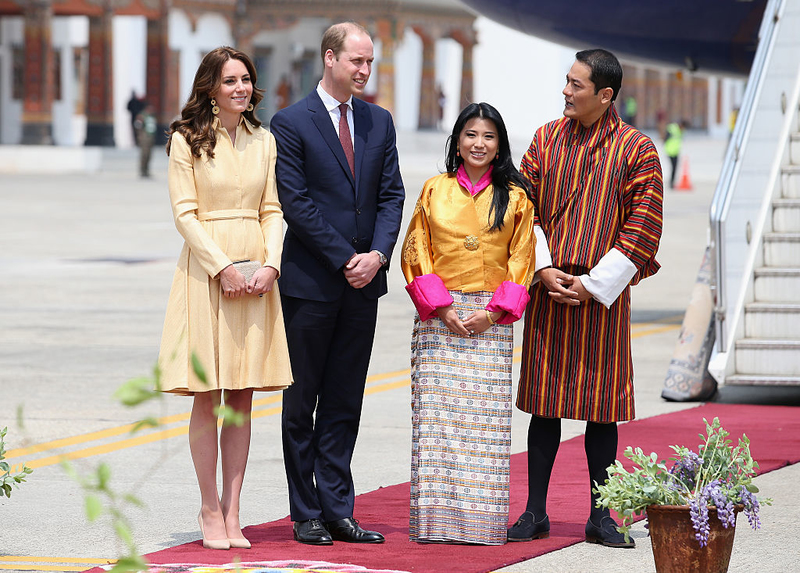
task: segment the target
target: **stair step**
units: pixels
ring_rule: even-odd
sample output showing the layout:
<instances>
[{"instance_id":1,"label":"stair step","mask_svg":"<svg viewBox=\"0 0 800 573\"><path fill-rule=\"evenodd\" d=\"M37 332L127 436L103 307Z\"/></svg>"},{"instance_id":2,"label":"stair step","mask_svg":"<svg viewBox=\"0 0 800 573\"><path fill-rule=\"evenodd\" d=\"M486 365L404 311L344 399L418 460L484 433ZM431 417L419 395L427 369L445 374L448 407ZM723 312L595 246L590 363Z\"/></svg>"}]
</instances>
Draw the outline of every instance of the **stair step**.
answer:
<instances>
[{"instance_id":1,"label":"stair step","mask_svg":"<svg viewBox=\"0 0 800 573\"><path fill-rule=\"evenodd\" d=\"M800 268L762 267L755 270L754 275L754 286L755 300L759 302L800 302Z\"/></svg>"},{"instance_id":2,"label":"stair step","mask_svg":"<svg viewBox=\"0 0 800 573\"><path fill-rule=\"evenodd\" d=\"M800 164L783 166L781 179L782 191L782 196L785 198L800 198Z\"/></svg>"},{"instance_id":3,"label":"stair step","mask_svg":"<svg viewBox=\"0 0 800 573\"><path fill-rule=\"evenodd\" d=\"M800 233L768 233L764 235L764 260L766 266L775 267L800 267Z\"/></svg>"},{"instance_id":4,"label":"stair step","mask_svg":"<svg viewBox=\"0 0 800 573\"><path fill-rule=\"evenodd\" d=\"M744 386L800 386L800 376L771 376L752 374L736 374L725 378L725 385Z\"/></svg>"},{"instance_id":5,"label":"stair step","mask_svg":"<svg viewBox=\"0 0 800 573\"><path fill-rule=\"evenodd\" d=\"M800 231L800 198L784 198L774 200L772 205L773 209L773 231L780 233Z\"/></svg>"},{"instance_id":6,"label":"stair step","mask_svg":"<svg viewBox=\"0 0 800 573\"><path fill-rule=\"evenodd\" d=\"M790 137L790 163L793 165L800 165L800 133L793 133Z\"/></svg>"},{"instance_id":7,"label":"stair step","mask_svg":"<svg viewBox=\"0 0 800 573\"><path fill-rule=\"evenodd\" d=\"M758 302L745 304L745 336L749 338L761 339L800 340L800 303L778 303Z\"/></svg>"},{"instance_id":8,"label":"stair step","mask_svg":"<svg viewBox=\"0 0 800 573\"><path fill-rule=\"evenodd\" d=\"M735 342L735 371L740 372L771 376L800 376L800 340L774 340L745 338Z\"/></svg>"}]
</instances>

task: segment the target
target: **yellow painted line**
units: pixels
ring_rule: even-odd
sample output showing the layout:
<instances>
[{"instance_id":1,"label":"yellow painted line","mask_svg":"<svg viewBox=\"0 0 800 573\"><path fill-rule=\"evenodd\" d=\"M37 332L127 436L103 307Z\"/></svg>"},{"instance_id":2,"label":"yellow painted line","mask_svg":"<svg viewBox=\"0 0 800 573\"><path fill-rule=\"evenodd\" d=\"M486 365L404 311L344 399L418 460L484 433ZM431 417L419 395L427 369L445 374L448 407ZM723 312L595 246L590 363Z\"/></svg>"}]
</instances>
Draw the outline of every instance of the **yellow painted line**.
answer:
<instances>
[{"instance_id":1,"label":"yellow painted line","mask_svg":"<svg viewBox=\"0 0 800 573\"><path fill-rule=\"evenodd\" d=\"M20 448L9 450L6 454L6 459L41 453L51 450L80 444L92 441L114 437L129 432L134 428L135 424L127 424L121 426L51 441L24 448ZM185 420L189 418L190 413L184 413L157 419L161 425L168 425L176 422Z\"/></svg>"},{"instance_id":2,"label":"yellow painted line","mask_svg":"<svg viewBox=\"0 0 800 573\"><path fill-rule=\"evenodd\" d=\"M63 460L72 460L110 453L119 450L142 445L182 435L188 434L188 425L178 427L166 430L159 430L146 435L142 435L97 446L95 446L62 454L50 456L26 462L27 466L33 469L54 465L59 463Z\"/></svg>"},{"instance_id":3,"label":"yellow painted line","mask_svg":"<svg viewBox=\"0 0 800 573\"><path fill-rule=\"evenodd\" d=\"M34 565L20 564L0 564L0 570L29 571L85 571L86 569L92 567L82 566L72 566L42 565L38 564ZM104 565L107 562L103 562Z\"/></svg>"},{"instance_id":4,"label":"yellow painted line","mask_svg":"<svg viewBox=\"0 0 800 573\"><path fill-rule=\"evenodd\" d=\"M0 556L0 562L29 562L40 563L78 563L90 565L98 564L102 565L114 563L118 560L116 559L88 558L60 557L21 556Z\"/></svg>"},{"instance_id":5,"label":"yellow painted line","mask_svg":"<svg viewBox=\"0 0 800 573\"><path fill-rule=\"evenodd\" d=\"M405 379L396 382L384 384L378 387L372 387L365 389L365 395L369 395L394 389L404 387L410 385L410 379Z\"/></svg>"},{"instance_id":6,"label":"yellow painted line","mask_svg":"<svg viewBox=\"0 0 800 573\"><path fill-rule=\"evenodd\" d=\"M255 419L280 413L282 409L281 405L276 407L258 411L254 410L251 415L251 418Z\"/></svg>"},{"instance_id":7,"label":"yellow painted line","mask_svg":"<svg viewBox=\"0 0 800 573\"><path fill-rule=\"evenodd\" d=\"M379 374L375 374L368 377L366 383L369 384L383 380L400 376L406 376L410 374L410 369L405 369L392 372Z\"/></svg>"},{"instance_id":8,"label":"yellow painted line","mask_svg":"<svg viewBox=\"0 0 800 573\"><path fill-rule=\"evenodd\" d=\"M632 334L632 338L639 338L645 336L671 331L679 329L682 325L676 324L672 325L667 325L659 327L651 328L647 330L641 330L636 332Z\"/></svg>"}]
</instances>

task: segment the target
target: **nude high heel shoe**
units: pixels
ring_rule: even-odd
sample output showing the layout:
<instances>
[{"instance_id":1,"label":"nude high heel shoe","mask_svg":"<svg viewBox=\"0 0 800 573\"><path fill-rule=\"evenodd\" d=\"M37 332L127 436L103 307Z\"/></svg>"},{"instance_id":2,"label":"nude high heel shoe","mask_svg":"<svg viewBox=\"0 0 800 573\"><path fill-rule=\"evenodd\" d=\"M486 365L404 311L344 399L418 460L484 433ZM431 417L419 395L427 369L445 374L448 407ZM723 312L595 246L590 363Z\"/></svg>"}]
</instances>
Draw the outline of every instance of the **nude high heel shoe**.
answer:
<instances>
[{"instance_id":1,"label":"nude high heel shoe","mask_svg":"<svg viewBox=\"0 0 800 573\"><path fill-rule=\"evenodd\" d=\"M220 550L229 550L231 546L231 542L227 539L209 540L205 538L202 516L202 510L198 515L198 521L200 528L201 534L203 538L203 546L204 548Z\"/></svg>"},{"instance_id":2,"label":"nude high heel shoe","mask_svg":"<svg viewBox=\"0 0 800 573\"><path fill-rule=\"evenodd\" d=\"M245 538L229 538L228 541L231 548L250 549L252 544Z\"/></svg>"}]
</instances>

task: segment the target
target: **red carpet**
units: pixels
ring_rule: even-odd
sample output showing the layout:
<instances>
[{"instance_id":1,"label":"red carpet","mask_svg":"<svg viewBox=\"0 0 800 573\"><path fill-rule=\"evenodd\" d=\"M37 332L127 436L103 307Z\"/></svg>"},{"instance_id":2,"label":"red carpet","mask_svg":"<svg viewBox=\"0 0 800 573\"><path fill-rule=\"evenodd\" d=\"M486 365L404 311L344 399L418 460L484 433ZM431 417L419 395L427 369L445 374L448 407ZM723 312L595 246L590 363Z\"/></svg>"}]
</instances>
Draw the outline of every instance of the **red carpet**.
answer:
<instances>
[{"instance_id":1,"label":"red carpet","mask_svg":"<svg viewBox=\"0 0 800 573\"><path fill-rule=\"evenodd\" d=\"M584 541L584 527L589 510L588 476L583 448L583 436L562 442L552 475L548 503L548 511L552 527L549 539L491 547L412 543L408 539L409 483L386 487L357 497L356 516L364 527L378 530L387 537L384 545L359 545L340 543L325 548L297 544L293 540L289 518L246 528L244 532L254 545L251 550L212 551L203 549L199 541L156 552L145 556L152 563L192 563L221 564L230 563L238 557L243 562L297 560L359 565L369 569L432 573L456 570L466 573L489 571ZM800 410L792 407L707 404L696 408L619 425L619 459L627 445L638 446L648 453L655 450L663 460L673 455L669 445L678 444L695 449L700 442L699 434L705 430L702 420L717 417L736 443L743 432L751 439L751 452L764 473L800 462ZM513 455L511 465L511 522L523 512L527 496L527 476L526 453Z\"/></svg>"}]
</instances>

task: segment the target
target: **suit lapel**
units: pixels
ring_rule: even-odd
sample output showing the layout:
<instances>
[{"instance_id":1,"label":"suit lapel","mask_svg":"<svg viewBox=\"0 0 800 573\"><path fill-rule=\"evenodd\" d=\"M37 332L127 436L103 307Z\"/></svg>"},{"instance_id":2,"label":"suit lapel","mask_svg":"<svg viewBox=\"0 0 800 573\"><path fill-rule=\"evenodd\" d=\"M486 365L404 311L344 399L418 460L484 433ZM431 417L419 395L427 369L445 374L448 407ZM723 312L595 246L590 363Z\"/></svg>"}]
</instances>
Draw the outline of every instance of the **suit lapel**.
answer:
<instances>
[{"instance_id":1,"label":"suit lapel","mask_svg":"<svg viewBox=\"0 0 800 573\"><path fill-rule=\"evenodd\" d=\"M308 96L308 108L312 115L312 120L319 131L322 137L333 153L350 182L355 188L355 183L342 147L328 112L315 90ZM356 150L356 167L358 164L358 155Z\"/></svg>"}]
</instances>

